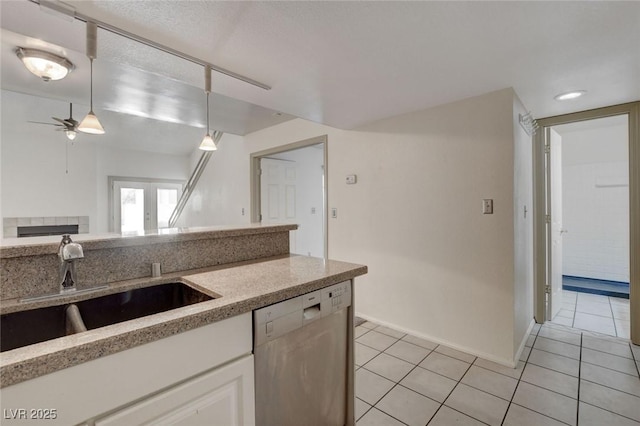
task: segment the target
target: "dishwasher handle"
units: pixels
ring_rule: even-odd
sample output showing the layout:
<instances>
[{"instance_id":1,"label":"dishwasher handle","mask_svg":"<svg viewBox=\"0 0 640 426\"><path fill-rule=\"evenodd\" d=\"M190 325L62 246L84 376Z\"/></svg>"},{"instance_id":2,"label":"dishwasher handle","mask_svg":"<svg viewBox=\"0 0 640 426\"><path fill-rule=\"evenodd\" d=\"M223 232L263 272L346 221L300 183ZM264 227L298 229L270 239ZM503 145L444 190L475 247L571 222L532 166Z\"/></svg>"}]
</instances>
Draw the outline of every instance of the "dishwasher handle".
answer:
<instances>
[{"instance_id":1,"label":"dishwasher handle","mask_svg":"<svg viewBox=\"0 0 640 426\"><path fill-rule=\"evenodd\" d=\"M321 303L317 303L316 305L310 306L304 309L303 312L303 324L305 325L316 320L317 319L321 318L322 314L321 309Z\"/></svg>"}]
</instances>

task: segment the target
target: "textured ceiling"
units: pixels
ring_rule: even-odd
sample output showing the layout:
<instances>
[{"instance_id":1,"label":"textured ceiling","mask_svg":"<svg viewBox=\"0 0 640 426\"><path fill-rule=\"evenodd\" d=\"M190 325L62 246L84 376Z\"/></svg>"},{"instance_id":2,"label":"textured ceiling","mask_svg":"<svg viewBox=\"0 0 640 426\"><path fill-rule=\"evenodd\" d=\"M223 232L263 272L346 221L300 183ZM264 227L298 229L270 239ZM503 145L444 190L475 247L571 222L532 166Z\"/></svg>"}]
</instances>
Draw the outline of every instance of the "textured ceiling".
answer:
<instances>
[{"instance_id":1,"label":"textured ceiling","mask_svg":"<svg viewBox=\"0 0 640 426\"><path fill-rule=\"evenodd\" d=\"M316 2L122 1L67 1L80 12L272 86L269 92L215 73L212 90L221 95L340 128L355 128L368 122L453 101L511 86L537 118L640 99L640 2ZM99 55L106 61L174 79L186 86L202 87L202 68L110 35L100 34ZM40 38L78 52L84 52L84 29L82 23L71 23L39 12L39 7L24 0L18 3L2 1L2 28ZM588 90L586 97L561 103L552 99L556 94L574 89ZM159 89L146 79L147 86L135 80L137 89L126 96L153 96ZM166 97L188 98L191 87L167 88ZM26 23L17 16L29 16Z\"/></svg>"}]
</instances>

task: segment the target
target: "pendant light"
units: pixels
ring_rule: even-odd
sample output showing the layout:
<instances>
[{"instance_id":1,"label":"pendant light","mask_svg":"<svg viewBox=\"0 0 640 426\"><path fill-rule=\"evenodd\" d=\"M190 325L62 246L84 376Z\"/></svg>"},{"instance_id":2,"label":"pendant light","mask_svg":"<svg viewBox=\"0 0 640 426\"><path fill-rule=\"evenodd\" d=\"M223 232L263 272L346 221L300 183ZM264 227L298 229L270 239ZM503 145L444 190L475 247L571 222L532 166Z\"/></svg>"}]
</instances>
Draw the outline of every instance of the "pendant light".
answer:
<instances>
[{"instance_id":1,"label":"pendant light","mask_svg":"<svg viewBox=\"0 0 640 426\"><path fill-rule=\"evenodd\" d=\"M209 96L211 89L211 68L208 64L205 67L205 84L206 100L207 104L206 108L207 128L206 134L201 143L198 149L205 151L213 151L218 150L210 134L209 121Z\"/></svg>"},{"instance_id":2,"label":"pendant light","mask_svg":"<svg viewBox=\"0 0 640 426\"><path fill-rule=\"evenodd\" d=\"M87 46L86 51L87 55L90 60L91 74L90 99L90 111L78 126L77 130L85 133L94 134L104 134L105 131L93 111L93 61L97 56L97 25L92 22L87 22Z\"/></svg>"}]
</instances>

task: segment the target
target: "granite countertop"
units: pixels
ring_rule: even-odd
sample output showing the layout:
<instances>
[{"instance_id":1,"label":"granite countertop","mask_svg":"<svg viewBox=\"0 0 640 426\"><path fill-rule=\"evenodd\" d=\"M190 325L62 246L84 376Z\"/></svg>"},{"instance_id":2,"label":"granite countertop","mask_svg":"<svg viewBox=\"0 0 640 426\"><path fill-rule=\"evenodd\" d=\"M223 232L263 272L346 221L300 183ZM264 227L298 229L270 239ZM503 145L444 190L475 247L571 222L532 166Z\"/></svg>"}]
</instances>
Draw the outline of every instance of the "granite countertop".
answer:
<instances>
[{"instance_id":1,"label":"granite countertop","mask_svg":"<svg viewBox=\"0 0 640 426\"><path fill-rule=\"evenodd\" d=\"M144 317L4 352L0 356L0 387L5 387L140 345L266 306L290 298L353 278L367 273L367 266L303 256L288 255L274 258L231 264L199 270L168 274L158 278L145 278L111 283L108 288L94 293L65 297L64 301L59 300L45 300L27 304L14 300L0 301L0 307L3 314L15 311L69 303L79 300L163 283L180 281L210 295L215 299Z\"/></svg>"}]
</instances>

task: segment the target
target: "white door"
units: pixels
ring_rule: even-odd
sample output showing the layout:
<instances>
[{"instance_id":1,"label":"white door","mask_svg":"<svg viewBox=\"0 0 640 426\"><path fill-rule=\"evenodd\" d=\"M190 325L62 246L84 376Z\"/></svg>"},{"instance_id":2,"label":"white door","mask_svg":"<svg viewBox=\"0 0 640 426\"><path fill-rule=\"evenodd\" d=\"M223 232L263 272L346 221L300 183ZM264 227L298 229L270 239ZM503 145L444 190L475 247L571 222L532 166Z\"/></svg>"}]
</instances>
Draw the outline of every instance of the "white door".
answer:
<instances>
[{"instance_id":1,"label":"white door","mask_svg":"<svg viewBox=\"0 0 640 426\"><path fill-rule=\"evenodd\" d=\"M261 168L260 191L261 223L269 224L282 223L296 223L296 205L297 175L296 163L292 161L267 158L260 158L260 164ZM290 237L290 253L296 253L296 231L292 231Z\"/></svg>"},{"instance_id":2,"label":"white door","mask_svg":"<svg viewBox=\"0 0 640 426\"><path fill-rule=\"evenodd\" d=\"M114 231L124 233L141 233L145 231L158 229L167 228L170 216L176 205L182 190L182 184L159 182L141 182L122 180L114 180L112 188L113 206L112 218Z\"/></svg>"},{"instance_id":3,"label":"white door","mask_svg":"<svg viewBox=\"0 0 640 426\"><path fill-rule=\"evenodd\" d=\"M558 313L562 306L562 251L563 247L562 240L563 235L562 220L562 140L560 135L551 128L547 128L547 139L549 143L548 166L548 213L551 217L550 222L547 226L549 246L549 260L548 271L550 290L548 302L548 315L547 320L553 319Z\"/></svg>"}]
</instances>

